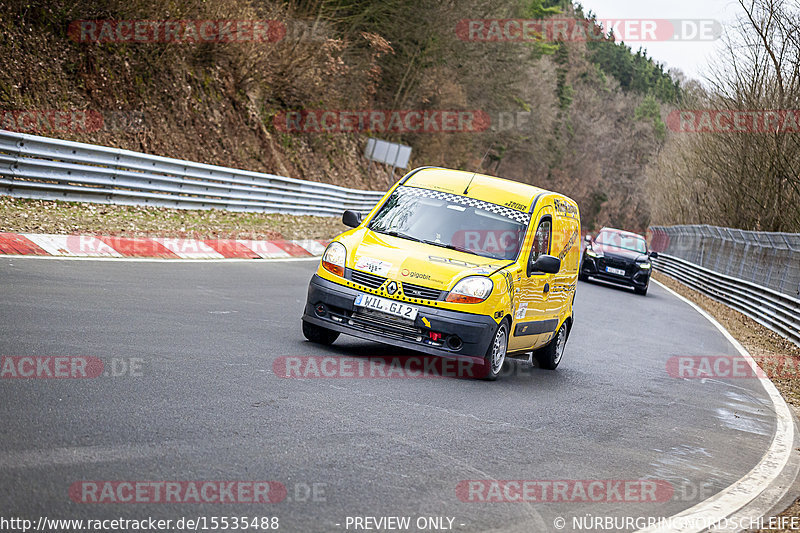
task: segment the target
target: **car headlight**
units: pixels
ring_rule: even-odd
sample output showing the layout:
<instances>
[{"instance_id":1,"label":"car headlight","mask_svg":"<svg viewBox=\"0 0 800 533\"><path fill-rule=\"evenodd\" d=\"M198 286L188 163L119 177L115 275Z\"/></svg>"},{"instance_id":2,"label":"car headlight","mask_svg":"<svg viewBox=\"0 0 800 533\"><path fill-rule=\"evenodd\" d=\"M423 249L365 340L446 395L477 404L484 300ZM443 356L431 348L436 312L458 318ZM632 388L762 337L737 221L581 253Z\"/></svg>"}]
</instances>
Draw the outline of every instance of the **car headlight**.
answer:
<instances>
[{"instance_id":1,"label":"car headlight","mask_svg":"<svg viewBox=\"0 0 800 533\"><path fill-rule=\"evenodd\" d=\"M651 267L651 263L647 262L643 263L637 263L640 269L650 269Z\"/></svg>"},{"instance_id":2,"label":"car headlight","mask_svg":"<svg viewBox=\"0 0 800 533\"><path fill-rule=\"evenodd\" d=\"M339 242L332 242L326 249L322 258L322 267L332 273L343 277L344 273L346 257L346 249L344 245Z\"/></svg>"},{"instance_id":3,"label":"car headlight","mask_svg":"<svg viewBox=\"0 0 800 533\"><path fill-rule=\"evenodd\" d=\"M478 303L484 301L491 293L493 289L493 282L488 278L484 276L469 276L459 281L446 297L446 302L459 303Z\"/></svg>"},{"instance_id":4,"label":"car headlight","mask_svg":"<svg viewBox=\"0 0 800 533\"><path fill-rule=\"evenodd\" d=\"M587 248L586 253L589 257L591 257L596 258L601 256L601 254L599 254L594 251L590 248Z\"/></svg>"}]
</instances>

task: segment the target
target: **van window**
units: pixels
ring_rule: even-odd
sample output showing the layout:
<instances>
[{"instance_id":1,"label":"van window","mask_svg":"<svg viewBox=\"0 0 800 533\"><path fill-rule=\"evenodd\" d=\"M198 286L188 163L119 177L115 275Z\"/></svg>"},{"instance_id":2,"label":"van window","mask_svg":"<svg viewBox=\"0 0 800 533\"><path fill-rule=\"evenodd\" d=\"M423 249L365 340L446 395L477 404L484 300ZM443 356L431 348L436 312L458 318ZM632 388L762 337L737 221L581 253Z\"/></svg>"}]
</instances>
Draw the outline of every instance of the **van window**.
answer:
<instances>
[{"instance_id":1,"label":"van window","mask_svg":"<svg viewBox=\"0 0 800 533\"><path fill-rule=\"evenodd\" d=\"M518 256L527 228L530 215L488 202L442 192L402 186L396 190L377 214L373 217L368 226L372 231L410 240L452 249L488 258L515 261Z\"/></svg>"},{"instance_id":2,"label":"van window","mask_svg":"<svg viewBox=\"0 0 800 533\"><path fill-rule=\"evenodd\" d=\"M538 227L533 241L529 263L531 266L539 256L550 253L551 231L551 218L546 218L541 221Z\"/></svg>"}]
</instances>

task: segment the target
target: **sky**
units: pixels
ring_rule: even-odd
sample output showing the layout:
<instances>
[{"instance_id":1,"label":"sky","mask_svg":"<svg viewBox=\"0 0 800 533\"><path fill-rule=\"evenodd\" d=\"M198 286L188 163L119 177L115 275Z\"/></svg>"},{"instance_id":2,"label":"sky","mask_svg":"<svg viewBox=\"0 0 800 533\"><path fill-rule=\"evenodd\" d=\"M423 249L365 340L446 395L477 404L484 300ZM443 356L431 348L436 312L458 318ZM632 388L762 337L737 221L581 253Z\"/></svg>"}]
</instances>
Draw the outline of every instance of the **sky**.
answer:
<instances>
[{"instance_id":1,"label":"sky","mask_svg":"<svg viewBox=\"0 0 800 533\"><path fill-rule=\"evenodd\" d=\"M665 64L667 69L678 68L690 77L702 81L708 65L713 61L715 51L720 50L722 45L721 39L712 39L716 35L715 28L725 32L743 11L736 0L580 0L585 12L593 11L600 20L611 19L620 19L637 21L656 20L680 21L684 29L678 33L686 36L687 40L677 41L662 40L661 31L656 32L657 40L640 41L625 39L626 43L635 51L641 46L647 50L648 55L658 62ZM700 40L690 38L692 34L703 30L709 38ZM631 25L629 36L634 37L641 35L636 25ZM659 28L665 26L660 22L655 22ZM669 23L666 28L675 27Z\"/></svg>"}]
</instances>

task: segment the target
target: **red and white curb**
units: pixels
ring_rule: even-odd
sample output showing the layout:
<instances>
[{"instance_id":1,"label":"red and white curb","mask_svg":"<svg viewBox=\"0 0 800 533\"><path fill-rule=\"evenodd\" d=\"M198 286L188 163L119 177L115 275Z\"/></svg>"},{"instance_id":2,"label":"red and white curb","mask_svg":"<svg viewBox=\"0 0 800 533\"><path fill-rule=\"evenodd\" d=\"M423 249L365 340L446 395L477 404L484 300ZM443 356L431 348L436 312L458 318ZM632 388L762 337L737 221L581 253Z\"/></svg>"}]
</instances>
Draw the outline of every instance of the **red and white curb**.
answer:
<instances>
[{"instance_id":1,"label":"red and white curb","mask_svg":"<svg viewBox=\"0 0 800 533\"><path fill-rule=\"evenodd\" d=\"M139 238L101 236L0 233L0 255L17 255L100 258L148 258L171 259L282 259L320 256L329 242L324 240L273 240L225 239Z\"/></svg>"}]
</instances>

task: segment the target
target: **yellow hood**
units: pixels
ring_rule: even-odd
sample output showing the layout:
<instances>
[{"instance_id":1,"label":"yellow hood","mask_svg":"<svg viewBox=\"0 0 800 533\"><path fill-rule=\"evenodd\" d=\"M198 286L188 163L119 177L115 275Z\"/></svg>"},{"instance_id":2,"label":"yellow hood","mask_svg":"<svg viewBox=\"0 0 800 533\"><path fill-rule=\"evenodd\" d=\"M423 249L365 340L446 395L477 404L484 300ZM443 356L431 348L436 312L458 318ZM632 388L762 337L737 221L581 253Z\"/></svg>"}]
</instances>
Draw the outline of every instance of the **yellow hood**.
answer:
<instances>
[{"instance_id":1,"label":"yellow hood","mask_svg":"<svg viewBox=\"0 0 800 533\"><path fill-rule=\"evenodd\" d=\"M460 279L468 275L487 275L513 262L483 257L450 249L381 234L362 228L338 238L347 248L347 267L368 272L395 280L443 290L450 289Z\"/></svg>"}]
</instances>

